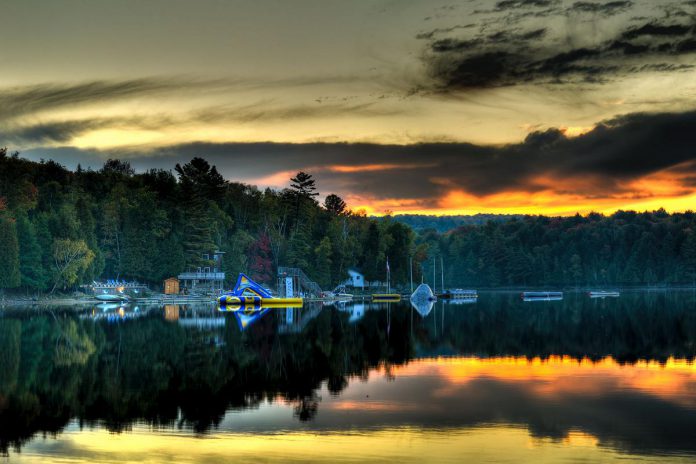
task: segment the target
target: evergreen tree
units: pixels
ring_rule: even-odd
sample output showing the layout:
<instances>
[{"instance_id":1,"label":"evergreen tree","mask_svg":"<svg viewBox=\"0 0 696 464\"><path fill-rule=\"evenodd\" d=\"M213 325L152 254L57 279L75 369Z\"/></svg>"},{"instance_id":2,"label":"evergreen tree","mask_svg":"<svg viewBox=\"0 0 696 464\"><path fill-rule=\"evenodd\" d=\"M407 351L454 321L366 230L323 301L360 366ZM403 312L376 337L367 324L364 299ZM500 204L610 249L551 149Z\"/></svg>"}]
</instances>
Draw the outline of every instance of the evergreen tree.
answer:
<instances>
[{"instance_id":1,"label":"evergreen tree","mask_svg":"<svg viewBox=\"0 0 696 464\"><path fill-rule=\"evenodd\" d=\"M315 181L310 174L300 171L291 179L291 184L290 188L293 193L295 208L294 216L296 228L299 223L300 208L306 203L315 203L314 197L319 195L316 188Z\"/></svg>"},{"instance_id":2,"label":"evergreen tree","mask_svg":"<svg viewBox=\"0 0 696 464\"><path fill-rule=\"evenodd\" d=\"M696 286L696 230L688 233L683 243L681 251L683 259L686 276L692 284Z\"/></svg>"},{"instance_id":3,"label":"evergreen tree","mask_svg":"<svg viewBox=\"0 0 696 464\"><path fill-rule=\"evenodd\" d=\"M48 277L43 266L41 249L34 226L25 213L19 213L16 224L19 248L20 264L21 286L28 289L46 290L48 283Z\"/></svg>"},{"instance_id":4,"label":"evergreen tree","mask_svg":"<svg viewBox=\"0 0 696 464\"><path fill-rule=\"evenodd\" d=\"M19 246L15 221L11 218L0 216L0 289L6 289L18 287L21 283L20 265L19 258Z\"/></svg>"},{"instance_id":5,"label":"evergreen tree","mask_svg":"<svg viewBox=\"0 0 696 464\"><path fill-rule=\"evenodd\" d=\"M192 161L182 166L177 163L175 170L179 175L184 213L183 247L187 266L193 268L208 266L212 264L211 259L205 259L204 256L214 252L217 247L213 235L213 223L210 213L209 201L219 201L224 191L225 182L221 175L202 158L193 158Z\"/></svg>"},{"instance_id":6,"label":"evergreen tree","mask_svg":"<svg viewBox=\"0 0 696 464\"><path fill-rule=\"evenodd\" d=\"M318 284L323 288L328 288L332 285L331 274L331 266L332 262L331 257L332 247L330 239L328 237L324 237L316 248L315 251L315 259L314 276Z\"/></svg>"},{"instance_id":7,"label":"evergreen tree","mask_svg":"<svg viewBox=\"0 0 696 464\"><path fill-rule=\"evenodd\" d=\"M335 215L340 215L345 213L347 205L343 199L337 195L333 194L329 194L326 198L324 202L324 208L329 212Z\"/></svg>"}]
</instances>

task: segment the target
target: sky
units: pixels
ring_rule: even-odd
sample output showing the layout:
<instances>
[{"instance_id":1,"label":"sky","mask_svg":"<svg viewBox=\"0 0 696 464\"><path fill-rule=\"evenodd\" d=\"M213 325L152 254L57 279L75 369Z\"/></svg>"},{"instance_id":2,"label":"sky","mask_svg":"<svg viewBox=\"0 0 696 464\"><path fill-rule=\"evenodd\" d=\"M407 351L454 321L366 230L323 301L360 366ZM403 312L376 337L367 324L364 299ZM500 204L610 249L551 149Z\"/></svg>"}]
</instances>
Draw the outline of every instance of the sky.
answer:
<instances>
[{"instance_id":1,"label":"sky","mask_svg":"<svg viewBox=\"0 0 696 464\"><path fill-rule=\"evenodd\" d=\"M696 205L696 0L472 0L460 1L368 0L177 1L19 1L0 2L0 145L31 159L53 159L69 167L100 167L107 158L127 159L137 169L170 168L197 155L208 159L229 180L282 189L299 169L314 174L321 194L339 193L352 209L378 215L386 212L440 214L511 213L563 215L624 209L684 211Z\"/></svg>"}]
</instances>

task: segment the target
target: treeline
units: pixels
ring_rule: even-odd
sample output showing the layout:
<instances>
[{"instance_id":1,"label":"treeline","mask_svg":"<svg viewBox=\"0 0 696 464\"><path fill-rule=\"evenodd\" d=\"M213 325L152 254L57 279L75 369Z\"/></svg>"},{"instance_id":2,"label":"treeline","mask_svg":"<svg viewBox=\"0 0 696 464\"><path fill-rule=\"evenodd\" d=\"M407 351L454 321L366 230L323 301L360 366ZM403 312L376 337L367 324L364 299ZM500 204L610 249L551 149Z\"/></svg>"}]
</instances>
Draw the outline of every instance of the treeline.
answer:
<instances>
[{"instance_id":1,"label":"treeline","mask_svg":"<svg viewBox=\"0 0 696 464\"><path fill-rule=\"evenodd\" d=\"M227 181L201 157L175 167L174 171L156 170L136 174L127 162L109 159L100 170L68 170L53 161L32 162L0 149L0 289L19 289L26 292L65 290L101 278L135 279L155 285L183 271L213 264L203 256L217 249L226 253L222 266L231 281L241 271L274 288L277 266L299 267L327 290L346 278L348 268L358 268L368 281L384 280L388 258L393 285L406 289L409 278L409 257L413 258L414 280L432 282L434 256L437 289L441 286L440 257L444 258L445 285L481 287L696 284L696 215L692 212L669 214L662 210L646 213L620 211L610 216L595 214L562 218L537 216L513 217L462 226L443 234L432 228L416 233L399 218L372 219L349 211L340 196L329 194L321 205L316 199L318 190L311 175L298 172L288 188L278 191Z\"/></svg>"},{"instance_id":2,"label":"treeline","mask_svg":"<svg viewBox=\"0 0 696 464\"><path fill-rule=\"evenodd\" d=\"M127 161L108 160L100 170L69 170L54 161L31 162L0 148L0 289L18 289L26 292L67 290L99 278L137 279L157 286L164 279L186 270L213 265L204 256L217 249L226 252L223 269L232 281L239 272L246 272L259 281L274 286L277 266L300 267L324 288L329 289L347 277L347 268L361 268L367 280L383 280L388 256L394 281L406 282L408 278L408 256L414 255L424 260L425 252L416 253L412 229L395 221L378 221L349 211L340 196L328 195L323 205L318 203L315 182L311 175L300 173L292 179L290 188L278 191L227 181L201 157L169 170L153 170L136 174Z\"/></svg>"},{"instance_id":3,"label":"treeline","mask_svg":"<svg viewBox=\"0 0 696 464\"><path fill-rule=\"evenodd\" d=\"M505 214L483 214L481 213L473 215L456 215L440 216L417 214L396 214L392 219L407 225L417 232L433 229L440 233L444 233L462 226L477 225L483 225L489 221L503 222L515 218L519 219L524 217L523 215Z\"/></svg>"},{"instance_id":4,"label":"treeline","mask_svg":"<svg viewBox=\"0 0 696 464\"><path fill-rule=\"evenodd\" d=\"M464 285L489 287L534 285L553 286L694 284L696 280L696 214L689 212L672 214L659 210L652 212L638 213L630 211L620 211L608 216L593 213L587 216L559 217L531 216L502 222L490 221L482 226L465 226L445 234L439 234L432 230L422 233L419 239L421 245L427 245L431 255L444 257L445 277L446 285ZM432 275L432 264L426 260L426 277ZM440 259L436 263L438 287L440 284Z\"/></svg>"}]
</instances>

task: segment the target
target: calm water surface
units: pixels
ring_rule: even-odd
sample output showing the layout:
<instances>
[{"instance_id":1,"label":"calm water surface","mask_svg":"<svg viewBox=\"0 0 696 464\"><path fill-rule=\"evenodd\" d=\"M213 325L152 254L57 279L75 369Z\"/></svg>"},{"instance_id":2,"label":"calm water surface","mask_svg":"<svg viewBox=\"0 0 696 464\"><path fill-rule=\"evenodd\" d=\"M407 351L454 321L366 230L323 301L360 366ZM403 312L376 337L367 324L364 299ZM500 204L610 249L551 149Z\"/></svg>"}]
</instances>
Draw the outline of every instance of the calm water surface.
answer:
<instances>
[{"instance_id":1,"label":"calm water surface","mask_svg":"<svg viewBox=\"0 0 696 464\"><path fill-rule=\"evenodd\" d=\"M696 295L690 292L628 293L617 299L590 299L581 294L570 294L562 301L522 303L516 295L484 293L475 304L437 304L431 308L412 308L409 304L316 306L243 314L221 313L214 307L134 307L100 306L84 309L6 310L0 314L0 452L11 462L288 462L295 461L356 462L375 461L428 462L538 462L587 461L696 462L696 304Z\"/></svg>"}]
</instances>

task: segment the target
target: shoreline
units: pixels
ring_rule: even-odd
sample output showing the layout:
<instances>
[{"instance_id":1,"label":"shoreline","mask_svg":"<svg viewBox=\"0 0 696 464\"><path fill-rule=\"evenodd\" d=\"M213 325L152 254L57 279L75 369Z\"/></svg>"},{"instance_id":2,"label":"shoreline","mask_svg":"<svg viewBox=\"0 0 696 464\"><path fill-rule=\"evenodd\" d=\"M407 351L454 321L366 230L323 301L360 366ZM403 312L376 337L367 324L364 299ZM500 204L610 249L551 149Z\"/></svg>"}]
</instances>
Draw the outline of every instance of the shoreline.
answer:
<instances>
[{"instance_id":1,"label":"shoreline","mask_svg":"<svg viewBox=\"0 0 696 464\"><path fill-rule=\"evenodd\" d=\"M479 294L515 294L525 291L558 291L570 294L578 293L582 294L592 290L596 291L617 290L623 293L654 292L680 292L689 291L696 292L696 286L659 286L617 287L605 286L592 287L558 288L545 286L530 287L482 288L476 289ZM115 304L120 302L107 302L88 297L72 297L52 296L28 298L8 298L4 295L0 300L0 309L23 307L43 307L85 306L103 304ZM160 295L146 298L131 299L127 303L149 305L175 305L216 303L216 296L179 296ZM344 301L363 301L370 298L372 294L360 294ZM332 299L313 298L305 298L305 302L336 301ZM408 299L410 293L401 293L402 297Z\"/></svg>"}]
</instances>

